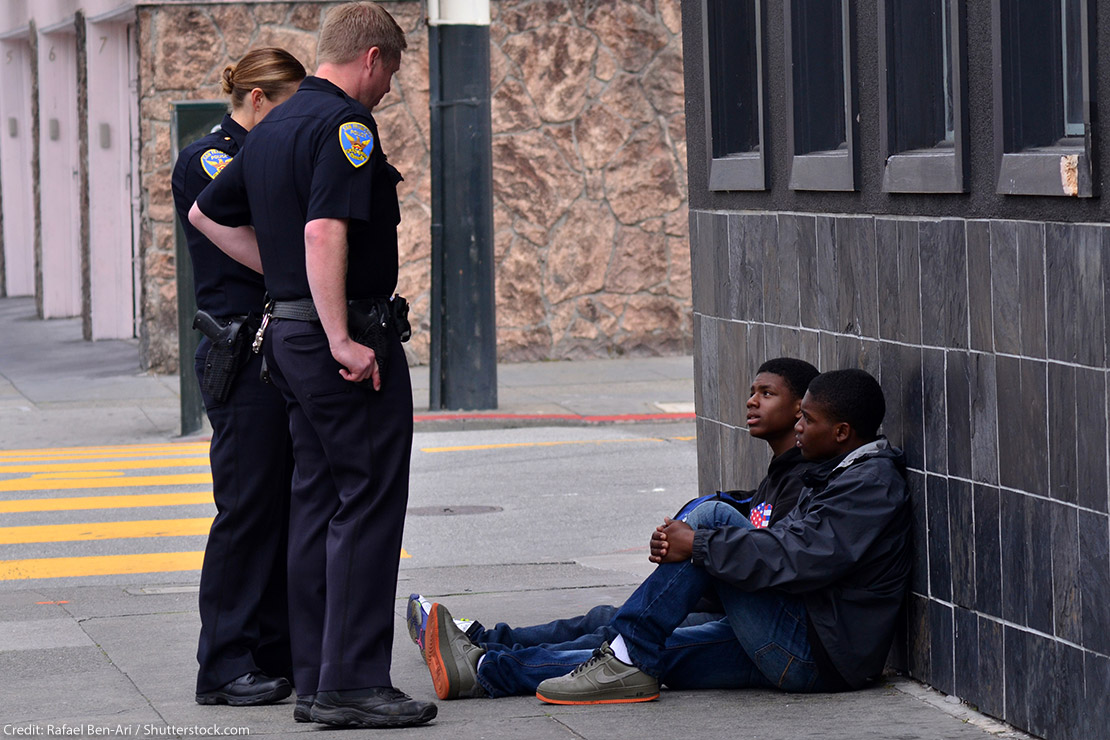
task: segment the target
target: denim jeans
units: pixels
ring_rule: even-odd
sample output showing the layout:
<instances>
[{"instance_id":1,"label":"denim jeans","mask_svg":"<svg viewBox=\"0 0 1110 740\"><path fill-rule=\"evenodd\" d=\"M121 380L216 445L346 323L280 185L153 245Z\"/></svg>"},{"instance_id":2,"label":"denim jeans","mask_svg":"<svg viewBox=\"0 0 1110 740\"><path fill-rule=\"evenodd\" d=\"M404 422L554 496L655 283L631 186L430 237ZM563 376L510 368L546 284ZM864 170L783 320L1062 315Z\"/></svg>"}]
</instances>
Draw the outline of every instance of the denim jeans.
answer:
<instances>
[{"instance_id":1,"label":"denim jeans","mask_svg":"<svg viewBox=\"0 0 1110 740\"><path fill-rule=\"evenodd\" d=\"M531 694L542 680L566 674L591 657L598 634L622 634L634 664L673 689L770 687L799 692L824 690L808 641L805 606L799 598L776 591L745 592L717 580L690 561L658 566L616 613L611 625L568 642L514 648L489 643L478 673L478 681L492 697ZM695 527L752 526L745 516L732 507L715 501L697 506L686 522ZM707 589L715 589L727 613L724 618L699 618L690 613ZM549 629L548 636L571 633L564 631L576 620L563 620L531 629Z\"/></svg>"},{"instance_id":2,"label":"denim jeans","mask_svg":"<svg viewBox=\"0 0 1110 740\"><path fill-rule=\"evenodd\" d=\"M617 611L617 606L601 605L591 609L587 614L567 619L556 620L545 624L515 628L502 622L489 629L481 629L471 637L472 641L488 649L510 650L541 646L558 646L564 650L597 648L604 642L613 640L617 634L610 624Z\"/></svg>"}]
</instances>

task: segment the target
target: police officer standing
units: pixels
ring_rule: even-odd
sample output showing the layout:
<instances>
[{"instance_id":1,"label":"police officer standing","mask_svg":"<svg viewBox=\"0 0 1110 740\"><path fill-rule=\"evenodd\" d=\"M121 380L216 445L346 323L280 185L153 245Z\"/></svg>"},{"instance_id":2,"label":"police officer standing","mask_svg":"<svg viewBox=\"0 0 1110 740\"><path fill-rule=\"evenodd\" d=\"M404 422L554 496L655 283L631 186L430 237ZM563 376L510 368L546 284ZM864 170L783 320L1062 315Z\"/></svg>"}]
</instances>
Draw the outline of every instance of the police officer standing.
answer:
<instances>
[{"instance_id":1,"label":"police officer standing","mask_svg":"<svg viewBox=\"0 0 1110 740\"><path fill-rule=\"evenodd\" d=\"M249 351L264 303L263 276L227 257L189 223L186 214L200 192L215 179L242 147L248 131L275 106L293 94L306 73L301 63L284 49L263 48L250 51L239 63L223 70L223 91L230 96L232 111L216 130L182 150L172 175L172 191L190 251L198 312L194 325L204 333L195 358L195 369L213 431L210 454L216 515L207 542L199 589L200 629L196 701L201 704L258 705L279 701L290 695L291 665L285 571L288 503L292 465L292 452L284 401L279 392L259 380L261 358Z\"/></svg>"},{"instance_id":2,"label":"police officer standing","mask_svg":"<svg viewBox=\"0 0 1110 740\"><path fill-rule=\"evenodd\" d=\"M436 716L435 704L414 700L392 687L390 675L396 581L406 504L413 429L411 383L400 339L404 322L398 300L390 301L397 279L398 172L387 162L371 111L388 91L408 42L389 13L373 2L354 2L333 8L325 18L318 43L316 76L307 78L293 97L253 130L247 145L198 200L189 216L219 247L245 264L260 263L273 304L263 346L271 377L288 402L295 460L290 517L289 587L294 669L300 716L331 725L395 727L425 723Z\"/></svg>"}]
</instances>

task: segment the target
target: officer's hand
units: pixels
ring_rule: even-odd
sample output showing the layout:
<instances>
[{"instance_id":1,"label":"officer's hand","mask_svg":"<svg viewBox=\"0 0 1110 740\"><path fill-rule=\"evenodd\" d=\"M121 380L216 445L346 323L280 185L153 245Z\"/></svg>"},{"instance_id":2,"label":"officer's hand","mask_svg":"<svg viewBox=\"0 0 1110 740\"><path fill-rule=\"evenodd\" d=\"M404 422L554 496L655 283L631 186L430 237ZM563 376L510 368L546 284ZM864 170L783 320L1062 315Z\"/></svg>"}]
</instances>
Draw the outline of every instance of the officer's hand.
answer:
<instances>
[{"instance_id":1,"label":"officer's hand","mask_svg":"<svg viewBox=\"0 0 1110 740\"><path fill-rule=\"evenodd\" d=\"M351 382L360 383L368 379L372 381L374 390L380 390L381 383L378 365L373 350L348 338L342 342L331 345L331 352L334 358L341 366L339 373L343 379Z\"/></svg>"}]
</instances>

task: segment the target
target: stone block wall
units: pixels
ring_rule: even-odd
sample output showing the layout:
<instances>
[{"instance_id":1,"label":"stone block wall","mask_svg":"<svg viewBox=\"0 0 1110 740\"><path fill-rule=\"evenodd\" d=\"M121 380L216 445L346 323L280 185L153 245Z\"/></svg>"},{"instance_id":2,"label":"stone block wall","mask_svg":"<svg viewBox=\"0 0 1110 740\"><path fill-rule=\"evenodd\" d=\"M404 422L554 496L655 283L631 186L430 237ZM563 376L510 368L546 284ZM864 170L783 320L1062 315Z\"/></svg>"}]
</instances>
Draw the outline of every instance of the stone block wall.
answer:
<instances>
[{"instance_id":1,"label":"stone block wall","mask_svg":"<svg viewBox=\"0 0 1110 740\"><path fill-rule=\"evenodd\" d=\"M694 327L700 489L752 487L767 464L765 447L745 440L744 407L749 376L763 359L781 355L801 356L822 368L862 367L880 379L889 409L882 429L907 455L914 512L915 561L907 620L904 666L911 675L1040 737L1078 740L1106 736L1110 713L1110 496L1108 492L1108 355L1110 347L1110 227L1101 224L694 210L692 214Z\"/></svg>"},{"instance_id":2,"label":"stone block wall","mask_svg":"<svg viewBox=\"0 0 1110 740\"><path fill-rule=\"evenodd\" d=\"M491 33L496 285L499 358L506 361L676 353L692 350L683 75L679 0L493 0ZM330 2L209 3L199 2L140 7L139 14L143 285L140 335L145 365L160 371L174 371L177 363L174 211L170 188L172 100L221 99L218 83L222 68L255 46L282 45L313 70L316 32ZM389 95L375 112L387 153L406 178L399 192L402 202L400 291L411 299L417 330L409 347L412 362L427 361L431 239L427 34L420 1L383 2L408 35L409 49Z\"/></svg>"}]
</instances>

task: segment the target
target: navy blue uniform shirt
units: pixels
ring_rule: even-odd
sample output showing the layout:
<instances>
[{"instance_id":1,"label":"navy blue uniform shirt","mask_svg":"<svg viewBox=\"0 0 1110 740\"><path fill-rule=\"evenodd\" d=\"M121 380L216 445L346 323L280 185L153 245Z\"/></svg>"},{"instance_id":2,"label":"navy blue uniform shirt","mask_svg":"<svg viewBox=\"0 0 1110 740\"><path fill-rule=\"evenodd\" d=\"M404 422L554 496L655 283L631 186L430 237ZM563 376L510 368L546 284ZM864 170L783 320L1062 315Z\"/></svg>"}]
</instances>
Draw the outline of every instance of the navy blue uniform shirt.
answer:
<instances>
[{"instance_id":1,"label":"navy blue uniform shirt","mask_svg":"<svg viewBox=\"0 0 1110 740\"><path fill-rule=\"evenodd\" d=\"M188 212L200 193L216 178L241 148L248 132L226 114L220 128L194 142L181 151L173 171L171 182L176 209L184 231L193 267L197 307L215 316L222 317L262 312L265 290L262 276L224 254L188 221Z\"/></svg>"},{"instance_id":2,"label":"navy blue uniform shirt","mask_svg":"<svg viewBox=\"0 0 1110 740\"><path fill-rule=\"evenodd\" d=\"M348 219L347 297L353 299L392 295L397 283L398 257L396 228L401 218L395 189L401 175L386 161L371 112L328 80L309 76L290 99L276 108L252 130L247 145L197 201L205 215L226 227L253 224L256 231L267 289L276 300L311 298L305 263L304 227L308 221L324 218Z\"/></svg>"}]
</instances>

